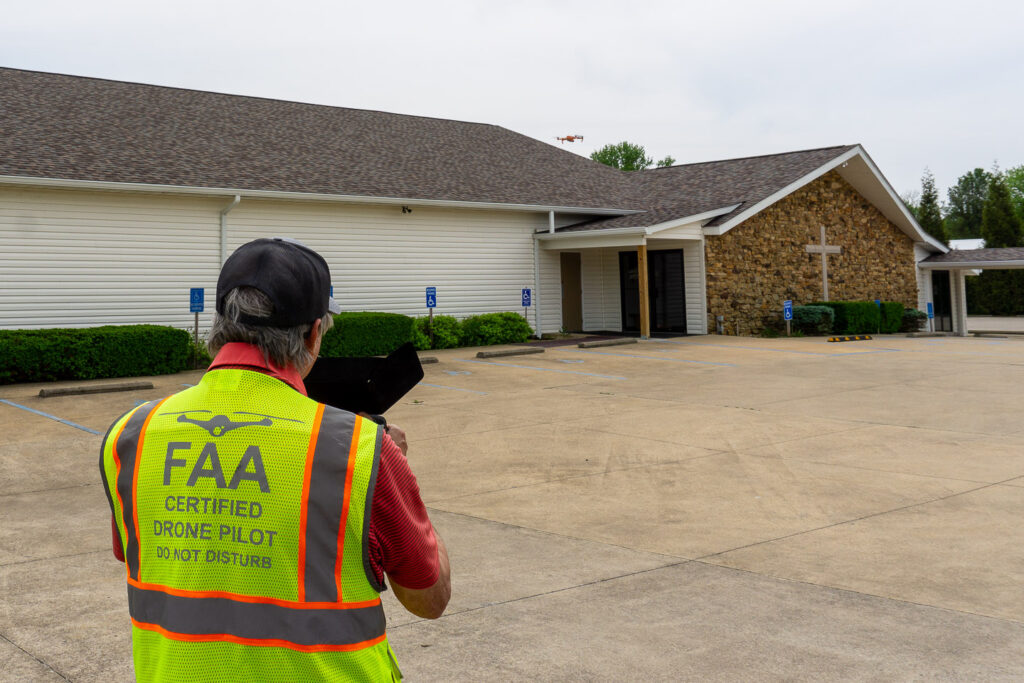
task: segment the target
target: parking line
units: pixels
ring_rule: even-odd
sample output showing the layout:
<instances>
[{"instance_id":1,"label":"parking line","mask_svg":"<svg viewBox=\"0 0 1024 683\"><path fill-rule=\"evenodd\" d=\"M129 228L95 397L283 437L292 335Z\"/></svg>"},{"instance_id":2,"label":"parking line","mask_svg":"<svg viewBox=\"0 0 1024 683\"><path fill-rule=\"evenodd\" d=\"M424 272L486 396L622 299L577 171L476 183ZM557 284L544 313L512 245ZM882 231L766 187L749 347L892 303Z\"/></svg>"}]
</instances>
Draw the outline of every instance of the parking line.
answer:
<instances>
[{"instance_id":1,"label":"parking line","mask_svg":"<svg viewBox=\"0 0 1024 683\"><path fill-rule=\"evenodd\" d=\"M790 349L775 349L726 344L712 344L697 342L682 342L671 340L653 340L647 340L647 343L666 343L697 347L713 347L731 349L741 349L770 352L775 352L808 355L814 355L830 357L863 355L866 354L884 352L902 352L902 350L889 348L835 353L794 350Z\"/></svg>"},{"instance_id":2,"label":"parking line","mask_svg":"<svg viewBox=\"0 0 1024 683\"><path fill-rule=\"evenodd\" d=\"M5 399L0 399L0 403L6 404L56 421L96 435L100 435L100 432L46 413L21 405Z\"/></svg>"},{"instance_id":3,"label":"parking line","mask_svg":"<svg viewBox=\"0 0 1024 683\"><path fill-rule=\"evenodd\" d=\"M468 359L456 359L457 361L492 365L500 367L504 367L535 370L541 371L588 376L608 379L623 380L627 379L626 377L605 375L599 374L539 367L514 364L498 363Z\"/></svg>"},{"instance_id":4,"label":"parking line","mask_svg":"<svg viewBox=\"0 0 1024 683\"><path fill-rule=\"evenodd\" d=\"M422 382L418 385L423 386L466 392L481 395L487 395L487 392L466 389L434 384Z\"/></svg>"},{"instance_id":5,"label":"parking line","mask_svg":"<svg viewBox=\"0 0 1024 683\"><path fill-rule=\"evenodd\" d=\"M734 364L719 362L713 362L655 356L647 356L643 355L580 350L563 349L564 351L578 353L589 353L603 355L658 360L689 363L723 366L732 367L738 367Z\"/></svg>"}]
</instances>

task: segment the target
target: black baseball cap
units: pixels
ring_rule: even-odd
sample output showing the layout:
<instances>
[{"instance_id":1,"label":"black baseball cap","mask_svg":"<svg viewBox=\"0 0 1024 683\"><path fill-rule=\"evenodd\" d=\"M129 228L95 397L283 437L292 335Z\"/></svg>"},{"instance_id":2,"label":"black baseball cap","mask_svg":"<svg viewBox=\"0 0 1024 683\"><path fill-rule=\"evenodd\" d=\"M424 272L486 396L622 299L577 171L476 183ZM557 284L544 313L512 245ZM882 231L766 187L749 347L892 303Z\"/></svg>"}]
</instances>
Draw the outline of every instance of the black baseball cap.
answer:
<instances>
[{"instance_id":1,"label":"black baseball cap","mask_svg":"<svg viewBox=\"0 0 1024 683\"><path fill-rule=\"evenodd\" d=\"M242 314L238 322L253 325L286 328L311 323L328 313L340 313L341 309L331 296L331 282L328 264L318 253L293 239L276 237L258 239L240 246L225 262L218 278L216 300L216 313L224 315L226 295L235 288L246 286L259 290L269 298L273 306L273 311L269 317L258 317Z\"/></svg>"}]
</instances>

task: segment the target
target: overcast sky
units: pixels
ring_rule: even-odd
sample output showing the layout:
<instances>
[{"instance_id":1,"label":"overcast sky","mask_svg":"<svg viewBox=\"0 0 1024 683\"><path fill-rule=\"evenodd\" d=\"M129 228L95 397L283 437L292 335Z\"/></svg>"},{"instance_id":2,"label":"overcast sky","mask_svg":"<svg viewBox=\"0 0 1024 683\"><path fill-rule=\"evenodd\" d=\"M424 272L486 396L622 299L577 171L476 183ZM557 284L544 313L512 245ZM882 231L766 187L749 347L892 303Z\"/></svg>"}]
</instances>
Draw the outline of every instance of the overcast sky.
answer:
<instances>
[{"instance_id":1,"label":"overcast sky","mask_svg":"<svg viewBox=\"0 0 1024 683\"><path fill-rule=\"evenodd\" d=\"M625 140L643 144L656 160L671 154L680 164L859 142L863 145L899 193L918 189L925 165L933 170L941 192L971 168L1024 165L1024 2L867 0L838 3L790 0L720 2L657 1L379 2L245 1L36 0L10 4L0 22L0 62L3 66L497 124L558 146L554 137L580 133L585 139L564 148L585 155L607 143Z\"/></svg>"}]
</instances>

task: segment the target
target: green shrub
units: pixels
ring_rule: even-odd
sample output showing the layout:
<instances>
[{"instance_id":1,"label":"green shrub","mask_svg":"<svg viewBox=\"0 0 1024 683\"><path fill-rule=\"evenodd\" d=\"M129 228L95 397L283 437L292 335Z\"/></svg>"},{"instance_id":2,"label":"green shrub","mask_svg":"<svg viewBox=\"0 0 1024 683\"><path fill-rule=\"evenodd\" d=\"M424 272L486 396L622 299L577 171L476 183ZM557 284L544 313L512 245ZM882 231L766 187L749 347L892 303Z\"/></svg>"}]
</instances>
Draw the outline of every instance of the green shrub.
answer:
<instances>
[{"instance_id":1,"label":"green shrub","mask_svg":"<svg viewBox=\"0 0 1024 683\"><path fill-rule=\"evenodd\" d=\"M414 334L416 338L417 348L426 349L446 349L460 346L462 334L460 322L454 316L434 315L431 323L429 317L416 318L415 323L416 330ZM424 339L426 345L422 347L418 344L424 343Z\"/></svg>"},{"instance_id":2,"label":"green shrub","mask_svg":"<svg viewBox=\"0 0 1024 683\"><path fill-rule=\"evenodd\" d=\"M794 306L792 325L794 330L807 335L828 335L832 331L835 317L835 313L831 307L820 305L808 305L806 306Z\"/></svg>"},{"instance_id":3,"label":"green shrub","mask_svg":"<svg viewBox=\"0 0 1024 683\"><path fill-rule=\"evenodd\" d=\"M469 317L462 321L462 343L466 346L478 346L498 344L519 343L527 341L534 332L522 314L510 312L483 314Z\"/></svg>"},{"instance_id":4,"label":"green shrub","mask_svg":"<svg viewBox=\"0 0 1024 683\"><path fill-rule=\"evenodd\" d=\"M843 335L874 334L878 332L881 318L880 307L872 301L831 301L814 303L814 305L831 307L835 315L833 329L833 333Z\"/></svg>"},{"instance_id":5,"label":"green shrub","mask_svg":"<svg viewBox=\"0 0 1024 683\"><path fill-rule=\"evenodd\" d=\"M915 309L904 309L902 317L900 331L909 333L919 331L928 318L925 312Z\"/></svg>"},{"instance_id":6,"label":"green shrub","mask_svg":"<svg viewBox=\"0 0 1024 683\"><path fill-rule=\"evenodd\" d=\"M904 306L901 302L883 301L881 304L881 319L879 333L891 334L898 332L902 326L903 320Z\"/></svg>"},{"instance_id":7,"label":"green shrub","mask_svg":"<svg viewBox=\"0 0 1024 683\"><path fill-rule=\"evenodd\" d=\"M169 374L188 369L192 356L192 343L190 334L184 330L152 325L130 325L74 329L60 328L33 330L0 330L0 384L62 380L79 380Z\"/></svg>"},{"instance_id":8,"label":"green shrub","mask_svg":"<svg viewBox=\"0 0 1024 683\"><path fill-rule=\"evenodd\" d=\"M334 326L324 336L321 346L321 355L329 357L356 357L388 354L403 344L414 340L414 319L400 314L372 312L344 312L334 316Z\"/></svg>"}]
</instances>

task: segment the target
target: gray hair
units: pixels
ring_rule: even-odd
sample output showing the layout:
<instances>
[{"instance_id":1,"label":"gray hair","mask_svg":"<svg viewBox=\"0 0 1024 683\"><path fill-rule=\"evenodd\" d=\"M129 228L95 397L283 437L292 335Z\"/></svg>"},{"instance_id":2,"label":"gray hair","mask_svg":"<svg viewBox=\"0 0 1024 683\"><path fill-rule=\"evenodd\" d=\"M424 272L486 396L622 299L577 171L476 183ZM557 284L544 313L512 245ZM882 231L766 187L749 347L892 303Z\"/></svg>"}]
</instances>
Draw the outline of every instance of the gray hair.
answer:
<instances>
[{"instance_id":1,"label":"gray hair","mask_svg":"<svg viewBox=\"0 0 1024 683\"><path fill-rule=\"evenodd\" d=\"M267 317L273 313L273 304L263 292L252 287L237 287L226 295L223 315L215 314L206 345L214 357L225 344L233 342L243 342L255 345L261 350L265 359L283 368L290 366L302 369L314 359L304 344L312 328L312 323L286 328L252 325L239 322L241 316ZM328 312L323 316L320 328L320 339L333 325L333 316Z\"/></svg>"}]
</instances>

